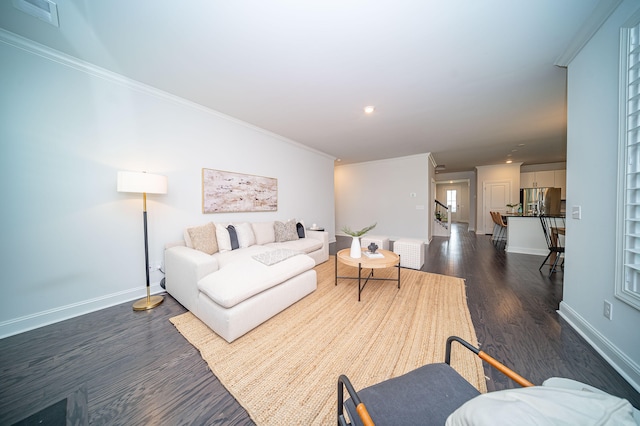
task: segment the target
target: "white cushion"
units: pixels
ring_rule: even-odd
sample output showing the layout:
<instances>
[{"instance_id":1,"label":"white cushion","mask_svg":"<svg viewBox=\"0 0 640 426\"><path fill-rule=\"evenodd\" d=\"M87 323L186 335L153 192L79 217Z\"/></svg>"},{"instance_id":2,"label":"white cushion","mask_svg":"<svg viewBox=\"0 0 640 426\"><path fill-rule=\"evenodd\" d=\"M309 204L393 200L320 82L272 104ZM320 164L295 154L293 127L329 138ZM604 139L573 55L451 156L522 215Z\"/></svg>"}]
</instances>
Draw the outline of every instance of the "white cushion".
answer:
<instances>
[{"instance_id":1,"label":"white cushion","mask_svg":"<svg viewBox=\"0 0 640 426\"><path fill-rule=\"evenodd\" d=\"M265 265L253 259L245 262L235 262L225 266L217 271L198 281L198 289L223 308L229 308L253 296L279 284L308 270L312 269L315 265L315 261L307 255L298 255L270 266Z\"/></svg>"},{"instance_id":2,"label":"white cushion","mask_svg":"<svg viewBox=\"0 0 640 426\"><path fill-rule=\"evenodd\" d=\"M250 223L242 223L234 224L238 240L239 248L245 248L256 244L256 240L253 229Z\"/></svg>"},{"instance_id":3,"label":"white cushion","mask_svg":"<svg viewBox=\"0 0 640 426\"><path fill-rule=\"evenodd\" d=\"M603 425L636 426L633 416L633 408L627 400L606 394L582 390L555 388L544 386L534 386L486 393L469 400L450 415L446 422L446 426L473 425L477 426L492 425L574 425L578 426Z\"/></svg>"},{"instance_id":4,"label":"white cushion","mask_svg":"<svg viewBox=\"0 0 640 426\"><path fill-rule=\"evenodd\" d=\"M219 265L219 268L223 268L233 263L238 262L246 262L250 261L252 256L261 253L268 251L273 249L266 246L254 245L249 247L241 249L224 251L225 252L219 252L213 255L216 258Z\"/></svg>"},{"instance_id":5,"label":"white cushion","mask_svg":"<svg viewBox=\"0 0 640 426\"><path fill-rule=\"evenodd\" d=\"M270 243L275 242L274 221L270 222L255 222L251 223L254 233L257 245L262 245Z\"/></svg>"},{"instance_id":6,"label":"white cushion","mask_svg":"<svg viewBox=\"0 0 640 426\"><path fill-rule=\"evenodd\" d=\"M188 230L190 227L184 229L183 236L185 243L186 247L191 248L193 248L193 246Z\"/></svg>"},{"instance_id":7,"label":"white cushion","mask_svg":"<svg viewBox=\"0 0 640 426\"><path fill-rule=\"evenodd\" d=\"M320 240L311 238L304 238L290 241L267 244L266 247L272 248L293 250L294 251L300 251L306 253L310 253L317 250L321 249L324 243Z\"/></svg>"},{"instance_id":8,"label":"white cushion","mask_svg":"<svg viewBox=\"0 0 640 426\"><path fill-rule=\"evenodd\" d=\"M218 246L220 252L230 251L232 250L230 237L227 228L228 224L215 223L216 231L216 235Z\"/></svg>"}]
</instances>

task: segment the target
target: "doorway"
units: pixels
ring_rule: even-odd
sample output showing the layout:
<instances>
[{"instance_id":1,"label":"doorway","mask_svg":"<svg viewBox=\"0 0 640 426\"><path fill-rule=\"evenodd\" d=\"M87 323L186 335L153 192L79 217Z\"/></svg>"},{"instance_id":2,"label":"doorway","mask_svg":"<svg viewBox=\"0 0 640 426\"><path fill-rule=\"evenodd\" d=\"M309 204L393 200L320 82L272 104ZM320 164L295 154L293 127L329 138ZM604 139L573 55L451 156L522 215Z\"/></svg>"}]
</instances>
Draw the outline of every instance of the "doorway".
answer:
<instances>
[{"instance_id":1,"label":"doorway","mask_svg":"<svg viewBox=\"0 0 640 426\"><path fill-rule=\"evenodd\" d=\"M469 223L470 211L470 182L467 178L463 180L436 182L436 199L446 205L452 206L449 212L451 216L451 223Z\"/></svg>"}]
</instances>

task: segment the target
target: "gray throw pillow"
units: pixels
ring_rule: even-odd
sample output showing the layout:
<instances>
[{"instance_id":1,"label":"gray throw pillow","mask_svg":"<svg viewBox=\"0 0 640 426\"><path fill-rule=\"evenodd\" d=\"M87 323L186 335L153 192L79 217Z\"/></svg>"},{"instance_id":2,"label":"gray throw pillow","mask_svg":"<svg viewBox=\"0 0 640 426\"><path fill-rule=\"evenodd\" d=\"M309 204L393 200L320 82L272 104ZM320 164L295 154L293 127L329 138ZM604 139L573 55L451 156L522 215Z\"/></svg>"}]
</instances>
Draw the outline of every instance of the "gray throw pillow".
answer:
<instances>
[{"instance_id":1,"label":"gray throw pillow","mask_svg":"<svg viewBox=\"0 0 640 426\"><path fill-rule=\"evenodd\" d=\"M274 221L275 242L281 242L290 241L299 239L295 221L289 221L285 223Z\"/></svg>"}]
</instances>

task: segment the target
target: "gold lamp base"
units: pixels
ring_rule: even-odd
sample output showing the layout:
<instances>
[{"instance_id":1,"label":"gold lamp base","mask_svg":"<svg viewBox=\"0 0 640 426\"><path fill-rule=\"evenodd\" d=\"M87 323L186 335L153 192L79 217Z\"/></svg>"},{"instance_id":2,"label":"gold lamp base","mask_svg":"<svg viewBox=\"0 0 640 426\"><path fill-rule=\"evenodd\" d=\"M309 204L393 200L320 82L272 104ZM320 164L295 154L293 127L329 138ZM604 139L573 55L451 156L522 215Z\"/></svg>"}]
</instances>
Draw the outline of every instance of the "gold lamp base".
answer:
<instances>
[{"instance_id":1,"label":"gold lamp base","mask_svg":"<svg viewBox=\"0 0 640 426\"><path fill-rule=\"evenodd\" d=\"M148 310L154 308L162 303L165 297L158 295L153 296L147 296L146 298L136 301L133 305L133 310L136 311Z\"/></svg>"}]
</instances>

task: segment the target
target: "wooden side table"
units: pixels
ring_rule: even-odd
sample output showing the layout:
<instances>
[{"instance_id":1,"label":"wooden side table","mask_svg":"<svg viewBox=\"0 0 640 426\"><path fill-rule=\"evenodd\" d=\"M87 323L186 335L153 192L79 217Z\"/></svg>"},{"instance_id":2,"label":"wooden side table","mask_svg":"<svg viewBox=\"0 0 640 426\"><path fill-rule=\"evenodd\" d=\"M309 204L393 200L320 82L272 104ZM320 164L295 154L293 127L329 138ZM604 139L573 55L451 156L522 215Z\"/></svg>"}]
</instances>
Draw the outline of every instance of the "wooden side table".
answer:
<instances>
[{"instance_id":1,"label":"wooden side table","mask_svg":"<svg viewBox=\"0 0 640 426\"><path fill-rule=\"evenodd\" d=\"M399 290L400 286L400 256L393 252L386 250L378 250L376 251L384 256L381 258L369 258L363 253L361 258L352 258L349 254L351 249L347 248L339 251L336 256L335 267L335 284L337 287L338 279L349 279L358 280L358 301L361 301L361 293L369 280L388 281L397 281ZM398 270L397 278L374 278L374 269L383 269L396 266ZM358 277L348 276L338 276L338 262L350 266L358 268ZM372 269L366 277L362 277L362 269ZM363 252L367 250L363 249Z\"/></svg>"}]
</instances>

